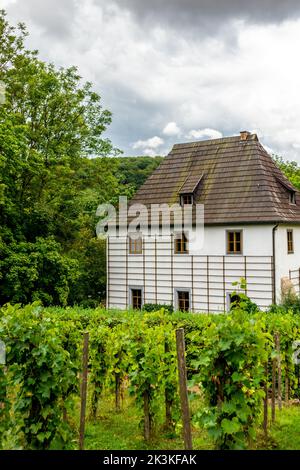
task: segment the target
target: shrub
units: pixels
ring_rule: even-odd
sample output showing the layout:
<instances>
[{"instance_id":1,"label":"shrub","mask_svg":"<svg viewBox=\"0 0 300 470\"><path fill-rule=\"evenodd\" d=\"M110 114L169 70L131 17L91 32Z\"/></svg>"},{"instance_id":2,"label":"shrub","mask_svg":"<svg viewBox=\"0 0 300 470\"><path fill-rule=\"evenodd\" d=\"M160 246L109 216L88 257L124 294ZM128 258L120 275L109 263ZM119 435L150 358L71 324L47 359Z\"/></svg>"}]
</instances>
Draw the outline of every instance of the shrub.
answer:
<instances>
[{"instance_id":1,"label":"shrub","mask_svg":"<svg viewBox=\"0 0 300 470\"><path fill-rule=\"evenodd\" d=\"M145 305L144 303L143 310L146 312L156 312L161 310L162 309L163 309L168 313L170 314L173 313L174 309L172 305L164 304L156 304L146 303Z\"/></svg>"},{"instance_id":2,"label":"shrub","mask_svg":"<svg viewBox=\"0 0 300 470\"><path fill-rule=\"evenodd\" d=\"M264 377L264 366L267 356L267 345L271 338L265 331L264 315L249 316L248 312L236 308L228 315L219 316L219 322L213 322L199 334L199 358L193 361L193 366L200 372L194 378L194 384L200 384L203 390L206 401L206 408L195 416L195 420L205 426L214 441L218 449L242 449L246 447L248 442L255 437L255 429L261 413L261 406L263 395L262 384Z\"/></svg>"}]
</instances>

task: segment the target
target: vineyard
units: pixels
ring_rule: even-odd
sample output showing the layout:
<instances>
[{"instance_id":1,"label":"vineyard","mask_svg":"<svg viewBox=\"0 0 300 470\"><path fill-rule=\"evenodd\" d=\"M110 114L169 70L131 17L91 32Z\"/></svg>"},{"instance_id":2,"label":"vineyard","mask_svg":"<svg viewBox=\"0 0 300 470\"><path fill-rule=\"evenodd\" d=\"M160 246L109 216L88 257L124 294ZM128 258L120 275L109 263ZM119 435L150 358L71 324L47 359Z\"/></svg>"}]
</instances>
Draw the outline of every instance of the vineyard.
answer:
<instances>
[{"instance_id":1,"label":"vineyard","mask_svg":"<svg viewBox=\"0 0 300 470\"><path fill-rule=\"evenodd\" d=\"M170 313L162 309L156 312L125 312L72 308L44 308L38 302L24 307L8 305L0 309L0 339L6 346L6 363L0 366L0 449L61 449L84 448L86 426L102 423L104 409L115 416L124 428L128 416L128 406L138 418L135 431L150 448L157 436L163 435L183 448L182 402L179 390L176 331L184 329L190 417L193 435L200 431L204 433L208 448L225 449L255 448L258 437L262 435L266 442L276 420L285 409L298 411L299 385L299 366L293 362L293 343L300 339L300 315L288 311L252 312L242 303L234 308L230 314L219 315Z\"/></svg>"}]
</instances>

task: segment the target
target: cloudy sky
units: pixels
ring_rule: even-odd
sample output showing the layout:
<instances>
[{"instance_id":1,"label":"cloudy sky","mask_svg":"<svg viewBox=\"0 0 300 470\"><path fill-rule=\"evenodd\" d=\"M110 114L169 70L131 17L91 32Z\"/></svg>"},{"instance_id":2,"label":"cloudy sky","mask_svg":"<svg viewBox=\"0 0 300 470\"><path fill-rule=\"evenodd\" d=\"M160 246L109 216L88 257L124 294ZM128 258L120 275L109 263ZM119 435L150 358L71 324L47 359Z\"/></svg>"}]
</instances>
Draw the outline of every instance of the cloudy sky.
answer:
<instances>
[{"instance_id":1,"label":"cloudy sky","mask_svg":"<svg viewBox=\"0 0 300 470\"><path fill-rule=\"evenodd\" d=\"M190 141L238 134L240 130L256 131L265 147L270 151L300 162L300 0L85 0L0 0L0 6L6 8L10 22L25 21L30 31L29 46L40 50L41 57L58 65L77 65L83 78L93 81L96 90L101 94L104 106L113 112L113 123L106 135L127 155L166 154L175 142Z\"/></svg>"}]
</instances>

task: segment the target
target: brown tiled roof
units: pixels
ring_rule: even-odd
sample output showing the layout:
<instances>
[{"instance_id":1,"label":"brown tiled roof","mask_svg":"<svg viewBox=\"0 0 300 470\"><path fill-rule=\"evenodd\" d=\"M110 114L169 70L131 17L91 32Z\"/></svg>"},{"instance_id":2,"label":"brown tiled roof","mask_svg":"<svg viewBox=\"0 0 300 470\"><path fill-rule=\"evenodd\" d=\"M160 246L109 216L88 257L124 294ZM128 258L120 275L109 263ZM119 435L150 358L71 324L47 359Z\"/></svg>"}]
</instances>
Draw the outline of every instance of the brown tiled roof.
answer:
<instances>
[{"instance_id":1,"label":"brown tiled roof","mask_svg":"<svg viewBox=\"0 0 300 470\"><path fill-rule=\"evenodd\" d=\"M281 223L300 223L300 194L292 185L277 167L271 157L261 145L255 134L250 134L246 140L241 140L240 136L174 145L171 151L135 195L130 203L141 203L146 205L166 203L171 204L179 202L179 196L183 188L196 187L194 198L195 202L204 204L205 224L216 224L260 222ZM294 189L296 196L296 204L291 204L289 200L290 194Z\"/></svg>"}]
</instances>

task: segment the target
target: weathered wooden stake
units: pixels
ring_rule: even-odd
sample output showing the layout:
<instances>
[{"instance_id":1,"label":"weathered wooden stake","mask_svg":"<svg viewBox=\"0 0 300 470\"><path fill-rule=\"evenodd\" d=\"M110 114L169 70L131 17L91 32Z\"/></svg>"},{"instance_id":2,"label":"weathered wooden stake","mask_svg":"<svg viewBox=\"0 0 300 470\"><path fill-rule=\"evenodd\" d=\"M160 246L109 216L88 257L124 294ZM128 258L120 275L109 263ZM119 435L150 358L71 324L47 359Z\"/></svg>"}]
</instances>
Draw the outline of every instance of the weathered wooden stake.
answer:
<instances>
[{"instance_id":1,"label":"weathered wooden stake","mask_svg":"<svg viewBox=\"0 0 300 470\"><path fill-rule=\"evenodd\" d=\"M89 333L85 331L84 336L83 346L82 369L81 395L80 425L79 436L79 449L82 450L84 449L84 443L85 421L86 412L87 392L87 386L88 364L88 360L89 338Z\"/></svg>"},{"instance_id":2,"label":"weathered wooden stake","mask_svg":"<svg viewBox=\"0 0 300 470\"><path fill-rule=\"evenodd\" d=\"M192 440L190 418L190 414L188 397L187 382L187 375L185 355L185 349L184 328L176 329L177 360L178 360L179 387L180 391L181 411L183 426L183 433L185 450L192 450Z\"/></svg>"},{"instance_id":3,"label":"weathered wooden stake","mask_svg":"<svg viewBox=\"0 0 300 470\"><path fill-rule=\"evenodd\" d=\"M264 413L263 428L265 437L267 437L268 433L268 361L265 366L265 373L264 390L265 394L264 399Z\"/></svg>"},{"instance_id":4,"label":"weathered wooden stake","mask_svg":"<svg viewBox=\"0 0 300 470\"><path fill-rule=\"evenodd\" d=\"M289 383L288 372L286 369L285 376L285 405L287 406L289 403Z\"/></svg>"},{"instance_id":5,"label":"weathered wooden stake","mask_svg":"<svg viewBox=\"0 0 300 470\"><path fill-rule=\"evenodd\" d=\"M275 408L276 390L276 365L277 361L276 358L273 358L272 361L272 392L271 399L272 423L276 422L275 421Z\"/></svg>"},{"instance_id":6,"label":"weathered wooden stake","mask_svg":"<svg viewBox=\"0 0 300 470\"><path fill-rule=\"evenodd\" d=\"M5 401L7 397L7 387L5 383L4 387L2 384L2 397L4 401L2 403L0 400L0 410L5 410L6 403L5 402ZM7 368L4 364L3 366L0 362L0 370L2 367L3 371L3 372L4 377L7 373Z\"/></svg>"},{"instance_id":7,"label":"weathered wooden stake","mask_svg":"<svg viewBox=\"0 0 300 470\"><path fill-rule=\"evenodd\" d=\"M143 395L144 403L144 438L147 443L150 439L151 431L151 424L149 396L149 392L146 390Z\"/></svg>"},{"instance_id":8,"label":"weathered wooden stake","mask_svg":"<svg viewBox=\"0 0 300 470\"><path fill-rule=\"evenodd\" d=\"M116 411L119 412L120 412L121 408L121 403L120 405L121 399L120 400L121 394L121 380L120 375L121 374L117 373L115 375L115 403Z\"/></svg>"},{"instance_id":9,"label":"weathered wooden stake","mask_svg":"<svg viewBox=\"0 0 300 470\"><path fill-rule=\"evenodd\" d=\"M172 400L172 396L170 396L170 393L166 386L165 391L165 416L166 420L165 425L166 429L170 429L173 427L172 414L172 406L173 402ZM167 354L169 351L169 346L167 341L165 341L165 353Z\"/></svg>"},{"instance_id":10,"label":"weathered wooden stake","mask_svg":"<svg viewBox=\"0 0 300 470\"><path fill-rule=\"evenodd\" d=\"M278 386L277 394L279 411L280 410L282 409L282 374L281 361L280 342L280 336L277 332L275 335L275 342L277 354L277 358L278 378L278 383L277 388Z\"/></svg>"},{"instance_id":11,"label":"weathered wooden stake","mask_svg":"<svg viewBox=\"0 0 300 470\"><path fill-rule=\"evenodd\" d=\"M66 422L68 421L68 418L67 411L64 405L63 407L63 421Z\"/></svg>"}]
</instances>

